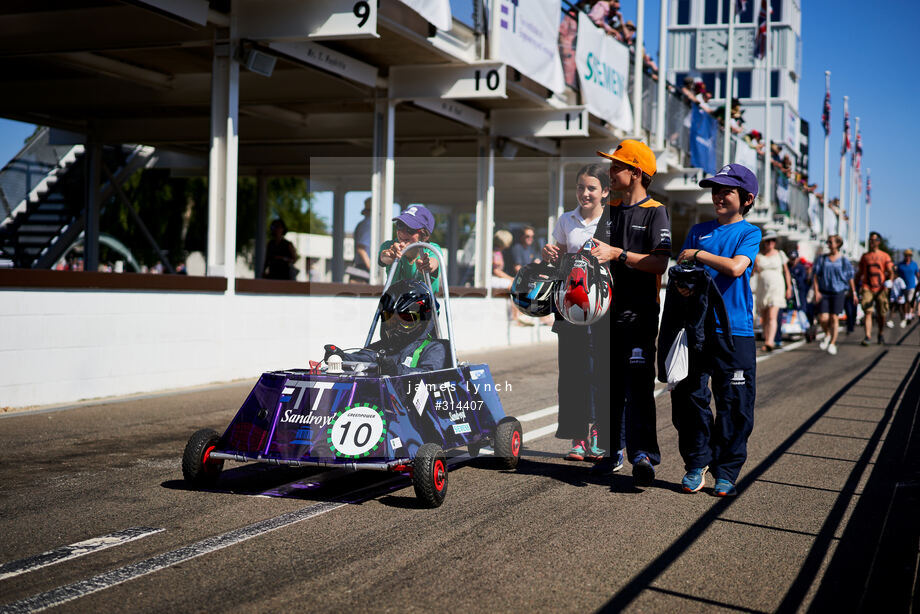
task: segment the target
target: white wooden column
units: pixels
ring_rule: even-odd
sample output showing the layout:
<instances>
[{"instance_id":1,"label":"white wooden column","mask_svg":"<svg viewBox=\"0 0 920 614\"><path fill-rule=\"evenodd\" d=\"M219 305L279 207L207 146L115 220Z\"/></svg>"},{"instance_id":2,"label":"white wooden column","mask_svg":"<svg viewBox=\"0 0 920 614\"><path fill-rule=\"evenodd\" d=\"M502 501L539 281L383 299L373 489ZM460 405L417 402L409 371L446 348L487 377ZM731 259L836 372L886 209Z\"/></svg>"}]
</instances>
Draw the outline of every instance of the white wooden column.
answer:
<instances>
[{"instance_id":1,"label":"white wooden column","mask_svg":"<svg viewBox=\"0 0 920 614\"><path fill-rule=\"evenodd\" d=\"M233 294L235 289L236 233L238 158L239 85L239 64L232 58L237 44L235 17L231 17L231 27L219 29L214 42L211 96L211 135L208 184L209 198L207 276L227 277L227 294Z\"/></svg>"},{"instance_id":2,"label":"white wooden column","mask_svg":"<svg viewBox=\"0 0 920 614\"><path fill-rule=\"evenodd\" d=\"M332 282L340 282L344 281L344 272L345 268L344 253L345 236L346 232L345 225L345 197L346 191L344 187L336 184L333 195L333 210L332 221L333 243L332 266Z\"/></svg>"},{"instance_id":3,"label":"white wooden column","mask_svg":"<svg viewBox=\"0 0 920 614\"><path fill-rule=\"evenodd\" d=\"M370 283L384 283L385 279L377 262L377 252L381 243L393 237L392 213L394 198L395 161L394 156L395 130L395 112L396 102L385 98L378 98L375 103L373 159L370 254Z\"/></svg>"},{"instance_id":4,"label":"white wooden column","mask_svg":"<svg viewBox=\"0 0 920 614\"><path fill-rule=\"evenodd\" d=\"M475 286L487 289L487 295L491 296L490 280L491 274L491 257L493 249L494 216L494 143L490 137L481 137L479 140L477 162L477 197L475 226L476 230L475 281Z\"/></svg>"}]
</instances>

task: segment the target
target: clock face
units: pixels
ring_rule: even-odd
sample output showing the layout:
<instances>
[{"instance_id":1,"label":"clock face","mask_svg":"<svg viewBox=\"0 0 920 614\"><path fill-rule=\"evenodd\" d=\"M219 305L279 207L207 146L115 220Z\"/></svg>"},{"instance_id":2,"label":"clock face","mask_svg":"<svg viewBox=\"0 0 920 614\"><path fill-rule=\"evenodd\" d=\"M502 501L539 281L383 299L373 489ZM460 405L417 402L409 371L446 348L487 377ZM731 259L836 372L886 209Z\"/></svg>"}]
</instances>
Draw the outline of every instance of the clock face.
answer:
<instances>
[{"instance_id":1,"label":"clock face","mask_svg":"<svg viewBox=\"0 0 920 614\"><path fill-rule=\"evenodd\" d=\"M697 39L697 56L696 67L700 69L708 69L725 67L727 63L727 45L728 35L727 30L707 30L698 30Z\"/></svg>"},{"instance_id":2,"label":"clock face","mask_svg":"<svg viewBox=\"0 0 920 614\"><path fill-rule=\"evenodd\" d=\"M727 65L728 29L709 29L699 31L697 35L697 55L696 68L701 69L712 69L725 68ZM753 52L754 48L754 28L736 28L734 32L733 55L733 64L735 68L749 68L754 66Z\"/></svg>"},{"instance_id":3,"label":"clock face","mask_svg":"<svg viewBox=\"0 0 920 614\"><path fill-rule=\"evenodd\" d=\"M749 68L754 66L754 30L749 28L747 29L736 29L734 33L733 54L733 64L735 68Z\"/></svg>"}]
</instances>

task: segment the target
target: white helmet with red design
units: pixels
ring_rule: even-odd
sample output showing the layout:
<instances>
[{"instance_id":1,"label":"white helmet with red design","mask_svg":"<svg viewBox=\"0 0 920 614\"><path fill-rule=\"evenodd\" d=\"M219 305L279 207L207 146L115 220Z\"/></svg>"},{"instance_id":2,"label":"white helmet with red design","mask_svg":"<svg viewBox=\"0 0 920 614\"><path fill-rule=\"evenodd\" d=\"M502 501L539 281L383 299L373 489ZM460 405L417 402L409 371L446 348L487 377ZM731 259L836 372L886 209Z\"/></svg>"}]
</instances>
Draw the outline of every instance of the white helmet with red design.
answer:
<instances>
[{"instance_id":1,"label":"white helmet with red design","mask_svg":"<svg viewBox=\"0 0 920 614\"><path fill-rule=\"evenodd\" d=\"M578 253L565 255L562 262L561 281L558 285L555 294L556 309L568 322L579 325L590 325L600 320L609 310L612 299L612 286L610 274L606 266L600 264L590 252L595 242L590 239Z\"/></svg>"}]
</instances>

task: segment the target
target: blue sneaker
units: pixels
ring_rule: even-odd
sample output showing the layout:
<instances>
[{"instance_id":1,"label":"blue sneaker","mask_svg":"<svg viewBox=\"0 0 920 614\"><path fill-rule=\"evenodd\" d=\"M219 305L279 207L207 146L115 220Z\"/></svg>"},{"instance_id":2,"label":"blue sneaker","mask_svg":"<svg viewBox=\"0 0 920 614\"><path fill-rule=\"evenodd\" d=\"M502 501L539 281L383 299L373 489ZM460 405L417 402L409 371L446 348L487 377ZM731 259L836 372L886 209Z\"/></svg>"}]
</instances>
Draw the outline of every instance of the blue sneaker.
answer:
<instances>
[{"instance_id":1,"label":"blue sneaker","mask_svg":"<svg viewBox=\"0 0 920 614\"><path fill-rule=\"evenodd\" d=\"M715 483L713 494L720 497L733 496L737 495L737 491L733 483L724 479L718 479Z\"/></svg>"},{"instance_id":2,"label":"blue sneaker","mask_svg":"<svg viewBox=\"0 0 920 614\"><path fill-rule=\"evenodd\" d=\"M618 450L615 456L605 456L591 468L591 474L598 477L606 477L621 470L624 464L625 454L625 450Z\"/></svg>"},{"instance_id":3,"label":"blue sneaker","mask_svg":"<svg viewBox=\"0 0 920 614\"><path fill-rule=\"evenodd\" d=\"M655 470L652 464L646 455L642 454L633 464L632 472L635 486L647 487L651 485L655 478Z\"/></svg>"},{"instance_id":4,"label":"blue sneaker","mask_svg":"<svg viewBox=\"0 0 920 614\"><path fill-rule=\"evenodd\" d=\"M682 480L682 488L685 493L695 493L700 491L705 485L705 474L708 469L708 465L706 467L690 469L685 475Z\"/></svg>"}]
</instances>

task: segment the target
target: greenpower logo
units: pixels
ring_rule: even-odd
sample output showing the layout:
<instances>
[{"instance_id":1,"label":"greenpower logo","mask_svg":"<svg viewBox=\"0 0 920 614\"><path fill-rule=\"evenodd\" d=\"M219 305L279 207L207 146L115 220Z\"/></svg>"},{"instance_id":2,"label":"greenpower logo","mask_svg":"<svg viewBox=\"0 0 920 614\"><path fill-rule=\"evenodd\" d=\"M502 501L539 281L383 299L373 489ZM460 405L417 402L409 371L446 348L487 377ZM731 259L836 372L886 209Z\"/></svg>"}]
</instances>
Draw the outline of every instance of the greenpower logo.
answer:
<instances>
[{"instance_id":1,"label":"greenpower logo","mask_svg":"<svg viewBox=\"0 0 920 614\"><path fill-rule=\"evenodd\" d=\"M375 405L355 405L339 410L332 418L331 424L327 430L327 441L335 455L339 457L355 459L366 457L378 449L383 442L386 432L386 422L384 416L384 412Z\"/></svg>"}]
</instances>

